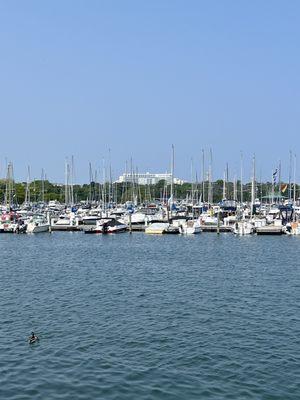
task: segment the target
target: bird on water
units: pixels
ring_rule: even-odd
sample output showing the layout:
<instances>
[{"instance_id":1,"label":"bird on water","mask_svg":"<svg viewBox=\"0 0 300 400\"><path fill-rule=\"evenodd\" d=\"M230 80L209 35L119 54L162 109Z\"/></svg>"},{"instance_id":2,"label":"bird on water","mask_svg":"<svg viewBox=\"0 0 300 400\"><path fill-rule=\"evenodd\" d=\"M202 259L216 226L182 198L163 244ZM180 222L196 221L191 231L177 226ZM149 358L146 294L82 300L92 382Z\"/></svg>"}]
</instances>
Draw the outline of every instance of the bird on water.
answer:
<instances>
[{"instance_id":1,"label":"bird on water","mask_svg":"<svg viewBox=\"0 0 300 400\"><path fill-rule=\"evenodd\" d=\"M32 332L28 339L29 343L30 344L34 343L39 340L38 336L34 334L36 333Z\"/></svg>"}]
</instances>

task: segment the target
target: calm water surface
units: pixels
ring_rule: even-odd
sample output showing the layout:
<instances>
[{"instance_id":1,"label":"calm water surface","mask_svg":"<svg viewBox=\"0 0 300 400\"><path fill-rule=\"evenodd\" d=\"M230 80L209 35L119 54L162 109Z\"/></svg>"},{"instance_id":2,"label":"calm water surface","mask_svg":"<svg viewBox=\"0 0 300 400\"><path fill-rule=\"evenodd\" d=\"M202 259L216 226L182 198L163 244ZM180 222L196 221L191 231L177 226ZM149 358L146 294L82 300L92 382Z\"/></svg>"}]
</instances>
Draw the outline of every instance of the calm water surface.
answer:
<instances>
[{"instance_id":1,"label":"calm water surface","mask_svg":"<svg viewBox=\"0 0 300 400\"><path fill-rule=\"evenodd\" d=\"M55 233L35 235L0 235L1 260L0 267L0 399L38 399L223 399L300 399L300 237L249 237L239 238L229 234L202 234L191 237L169 235L154 237L141 234L120 234L115 236L87 235L80 233ZM26 340L33 329L41 338L38 344L29 345Z\"/></svg>"}]
</instances>

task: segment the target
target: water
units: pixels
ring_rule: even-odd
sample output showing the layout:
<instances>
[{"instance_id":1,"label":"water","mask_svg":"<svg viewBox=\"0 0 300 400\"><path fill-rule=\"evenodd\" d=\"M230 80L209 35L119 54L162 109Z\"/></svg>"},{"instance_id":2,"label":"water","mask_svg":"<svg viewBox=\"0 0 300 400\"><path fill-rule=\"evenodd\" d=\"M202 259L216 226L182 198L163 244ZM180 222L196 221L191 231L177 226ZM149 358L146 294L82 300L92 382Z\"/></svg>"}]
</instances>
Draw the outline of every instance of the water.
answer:
<instances>
[{"instance_id":1,"label":"water","mask_svg":"<svg viewBox=\"0 0 300 400\"><path fill-rule=\"evenodd\" d=\"M1 260L0 275L0 399L38 399L173 399L300 399L300 269L299 265L300 237L235 237L229 234L203 234L190 237L171 235L156 237L139 234L120 234L115 236L87 235L80 233L55 233L35 235L0 235ZM26 340L33 329L40 336L40 342L30 346Z\"/></svg>"}]
</instances>

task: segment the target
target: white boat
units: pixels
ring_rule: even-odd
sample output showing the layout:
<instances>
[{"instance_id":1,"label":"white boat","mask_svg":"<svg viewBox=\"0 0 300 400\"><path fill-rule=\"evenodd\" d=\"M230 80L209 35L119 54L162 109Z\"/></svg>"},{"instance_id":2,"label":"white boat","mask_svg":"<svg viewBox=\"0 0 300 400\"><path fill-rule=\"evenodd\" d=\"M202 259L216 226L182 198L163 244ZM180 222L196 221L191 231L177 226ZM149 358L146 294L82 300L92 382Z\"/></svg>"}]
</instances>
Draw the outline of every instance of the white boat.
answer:
<instances>
[{"instance_id":1,"label":"white boat","mask_svg":"<svg viewBox=\"0 0 300 400\"><path fill-rule=\"evenodd\" d=\"M25 226L23 222L16 213L12 212L8 212L1 215L0 226L0 233L20 233L24 232L25 228Z\"/></svg>"},{"instance_id":2,"label":"white boat","mask_svg":"<svg viewBox=\"0 0 300 400\"><path fill-rule=\"evenodd\" d=\"M50 225L49 224L43 217L35 217L37 218L32 218L27 224L26 232L29 233L34 233L49 232Z\"/></svg>"},{"instance_id":3,"label":"white boat","mask_svg":"<svg viewBox=\"0 0 300 400\"><path fill-rule=\"evenodd\" d=\"M272 206L269 210L266 216L267 222L269 223L273 223L279 216L280 211L278 207L276 206Z\"/></svg>"},{"instance_id":4,"label":"white boat","mask_svg":"<svg viewBox=\"0 0 300 400\"><path fill-rule=\"evenodd\" d=\"M74 230L78 230L79 220L75 215L74 213L70 213L70 215L60 215L58 219L56 218L51 219L51 229L54 230L67 230L65 231Z\"/></svg>"},{"instance_id":5,"label":"white boat","mask_svg":"<svg viewBox=\"0 0 300 400\"><path fill-rule=\"evenodd\" d=\"M82 221L83 225L95 225L98 220L101 220L101 216L98 214L96 215L87 215L83 217L82 216Z\"/></svg>"},{"instance_id":6,"label":"white boat","mask_svg":"<svg viewBox=\"0 0 300 400\"><path fill-rule=\"evenodd\" d=\"M252 223L248 221L244 220L242 221L236 222L233 232L238 235L249 235L254 233L254 227Z\"/></svg>"},{"instance_id":7,"label":"white boat","mask_svg":"<svg viewBox=\"0 0 300 400\"><path fill-rule=\"evenodd\" d=\"M145 228L145 233L148 234L161 234L166 233L167 229L168 229L170 224L168 223L164 223L158 222L160 223L153 223L149 225Z\"/></svg>"},{"instance_id":8,"label":"white boat","mask_svg":"<svg viewBox=\"0 0 300 400\"><path fill-rule=\"evenodd\" d=\"M83 231L86 233L104 233L102 234L109 233L116 233L125 232L127 229L127 225L116 219L102 219L96 222L96 226L90 229L87 229Z\"/></svg>"},{"instance_id":9,"label":"white boat","mask_svg":"<svg viewBox=\"0 0 300 400\"><path fill-rule=\"evenodd\" d=\"M185 222L180 225L179 228L180 233L189 235L190 234L196 234L201 232L201 226L198 220L189 220Z\"/></svg>"},{"instance_id":10,"label":"white boat","mask_svg":"<svg viewBox=\"0 0 300 400\"><path fill-rule=\"evenodd\" d=\"M3 222L0 222L0 232L3 233L17 233L19 228L19 224L11 221L7 221Z\"/></svg>"},{"instance_id":11,"label":"white boat","mask_svg":"<svg viewBox=\"0 0 300 400\"><path fill-rule=\"evenodd\" d=\"M216 225L218 222L218 218L215 216L211 215L211 213L206 212L201 214L200 219L201 224L206 225Z\"/></svg>"},{"instance_id":12,"label":"white boat","mask_svg":"<svg viewBox=\"0 0 300 400\"><path fill-rule=\"evenodd\" d=\"M131 224L145 224L146 216L144 213L140 212L135 212L131 214ZM125 214L123 219L125 223L129 224L130 218L129 214Z\"/></svg>"},{"instance_id":13,"label":"white boat","mask_svg":"<svg viewBox=\"0 0 300 400\"><path fill-rule=\"evenodd\" d=\"M292 223L287 224L285 231L286 234L291 235L300 235L300 222L296 221L294 222L290 222Z\"/></svg>"}]
</instances>

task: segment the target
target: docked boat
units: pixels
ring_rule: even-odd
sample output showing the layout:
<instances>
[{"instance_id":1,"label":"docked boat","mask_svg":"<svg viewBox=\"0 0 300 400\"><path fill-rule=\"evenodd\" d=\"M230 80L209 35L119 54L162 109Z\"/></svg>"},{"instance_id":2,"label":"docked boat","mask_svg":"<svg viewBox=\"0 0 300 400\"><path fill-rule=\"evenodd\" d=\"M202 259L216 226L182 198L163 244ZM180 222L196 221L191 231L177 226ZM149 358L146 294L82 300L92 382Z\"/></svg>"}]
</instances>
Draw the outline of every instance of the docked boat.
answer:
<instances>
[{"instance_id":1,"label":"docked boat","mask_svg":"<svg viewBox=\"0 0 300 400\"><path fill-rule=\"evenodd\" d=\"M278 224L269 224L271 225L267 225L260 227L256 228L256 231L257 235L282 235L284 232L283 226Z\"/></svg>"},{"instance_id":2,"label":"docked boat","mask_svg":"<svg viewBox=\"0 0 300 400\"><path fill-rule=\"evenodd\" d=\"M51 230L56 231L74 231L79 230L78 218L77 218L73 215L62 215L57 219L52 219L51 222Z\"/></svg>"},{"instance_id":3,"label":"docked boat","mask_svg":"<svg viewBox=\"0 0 300 400\"><path fill-rule=\"evenodd\" d=\"M179 232L182 234L188 234L186 235L192 234L196 234L201 232L201 226L199 221L197 220L188 220L180 225L179 228Z\"/></svg>"},{"instance_id":4,"label":"docked boat","mask_svg":"<svg viewBox=\"0 0 300 400\"><path fill-rule=\"evenodd\" d=\"M89 229L85 229L84 232L87 233L103 233L101 234L110 233L116 233L125 232L127 229L127 225L116 219L102 219L98 221L97 221L95 227Z\"/></svg>"},{"instance_id":5,"label":"docked boat","mask_svg":"<svg viewBox=\"0 0 300 400\"><path fill-rule=\"evenodd\" d=\"M83 225L96 225L97 221L101 220L102 216L101 218L100 214L95 214L97 215L87 215L82 217L82 221Z\"/></svg>"},{"instance_id":6,"label":"docked boat","mask_svg":"<svg viewBox=\"0 0 300 400\"><path fill-rule=\"evenodd\" d=\"M145 229L145 233L148 234L161 234L166 233L167 229L168 229L170 224L168 223L158 222L160 223L153 223L148 225Z\"/></svg>"},{"instance_id":7,"label":"docked boat","mask_svg":"<svg viewBox=\"0 0 300 400\"><path fill-rule=\"evenodd\" d=\"M20 218L20 216L13 212L8 212L10 213L5 213L1 215L0 226L0 233L24 233L26 229L26 227L24 223Z\"/></svg>"},{"instance_id":8,"label":"docked boat","mask_svg":"<svg viewBox=\"0 0 300 400\"><path fill-rule=\"evenodd\" d=\"M285 233L289 235L300 235L300 223L299 221L295 221L286 225Z\"/></svg>"},{"instance_id":9,"label":"docked boat","mask_svg":"<svg viewBox=\"0 0 300 400\"><path fill-rule=\"evenodd\" d=\"M254 228L253 224L249 221L245 220L241 220L243 221L236 222L234 227L233 232L238 235L249 235L254 233Z\"/></svg>"},{"instance_id":10,"label":"docked boat","mask_svg":"<svg viewBox=\"0 0 300 400\"><path fill-rule=\"evenodd\" d=\"M47 221L43 216L37 216L39 217L34 217L29 220L27 224L26 232L29 233L34 233L49 232L50 225Z\"/></svg>"}]
</instances>

